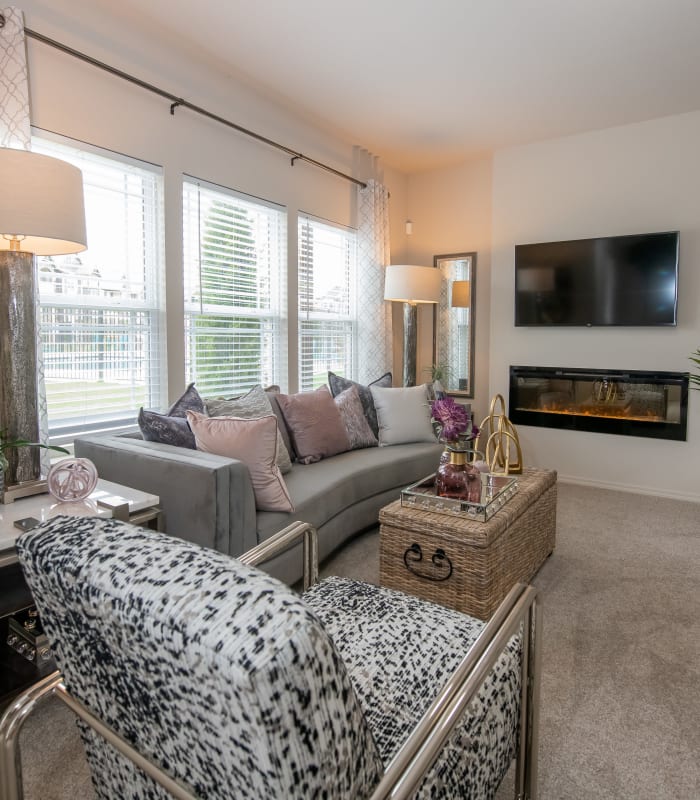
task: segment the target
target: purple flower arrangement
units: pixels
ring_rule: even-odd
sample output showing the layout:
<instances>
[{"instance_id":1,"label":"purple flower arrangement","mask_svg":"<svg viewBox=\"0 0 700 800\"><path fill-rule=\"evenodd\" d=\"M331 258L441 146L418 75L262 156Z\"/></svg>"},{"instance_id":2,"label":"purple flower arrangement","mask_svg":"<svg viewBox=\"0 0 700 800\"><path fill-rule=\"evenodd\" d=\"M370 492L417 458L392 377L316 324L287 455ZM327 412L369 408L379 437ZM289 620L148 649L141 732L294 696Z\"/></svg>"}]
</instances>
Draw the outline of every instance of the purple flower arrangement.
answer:
<instances>
[{"instance_id":1,"label":"purple flower arrangement","mask_svg":"<svg viewBox=\"0 0 700 800\"><path fill-rule=\"evenodd\" d=\"M479 432L479 428L472 423L471 417L464 405L457 403L451 396L435 400L430 403L432 419L440 428L440 439L447 441L455 441L475 438Z\"/></svg>"}]
</instances>

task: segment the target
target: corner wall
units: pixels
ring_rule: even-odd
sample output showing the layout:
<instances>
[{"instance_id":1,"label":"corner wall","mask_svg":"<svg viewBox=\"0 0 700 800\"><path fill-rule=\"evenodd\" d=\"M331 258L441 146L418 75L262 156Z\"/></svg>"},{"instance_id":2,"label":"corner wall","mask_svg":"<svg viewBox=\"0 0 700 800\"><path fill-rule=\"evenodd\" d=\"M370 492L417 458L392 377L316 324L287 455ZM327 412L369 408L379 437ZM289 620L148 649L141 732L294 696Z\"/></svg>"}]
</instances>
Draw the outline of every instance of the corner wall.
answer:
<instances>
[{"instance_id":1,"label":"corner wall","mask_svg":"<svg viewBox=\"0 0 700 800\"><path fill-rule=\"evenodd\" d=\"M700 342L700 113L692 113L499 151L495 156L493 168L493 247L491 271L490 393L500 392L507 398L509 364L591 368L689 371L688 356ZM514 294L514 244L660 231L680 230L678 327L672 328L515 328L513 322ZM696 468L700 460L700 407L697 394L691 391L687 443L519 426L525 463L558 469L561 479L700 501L700 482Z\"/></svg>"},{"instance_id":2,"label":"corner wall","mask_svg":"<svg viewBox=\"0 0 700 800\"><path fill-rule=\"evenodd\" d=\"M475 396L470 400L477 422L487 413L489 401L489 352L491 273L491 208L492 164L490 159L480 159L452 167L409 175L408 180L407 218L412 220L413 233L407 237L408 263L432 266L435 255L476 251L475 362ZM433 308L426 306L419 309L418 381L427 380L430 376L421 371L433 363Z\"/></svg>"}]
</instances>

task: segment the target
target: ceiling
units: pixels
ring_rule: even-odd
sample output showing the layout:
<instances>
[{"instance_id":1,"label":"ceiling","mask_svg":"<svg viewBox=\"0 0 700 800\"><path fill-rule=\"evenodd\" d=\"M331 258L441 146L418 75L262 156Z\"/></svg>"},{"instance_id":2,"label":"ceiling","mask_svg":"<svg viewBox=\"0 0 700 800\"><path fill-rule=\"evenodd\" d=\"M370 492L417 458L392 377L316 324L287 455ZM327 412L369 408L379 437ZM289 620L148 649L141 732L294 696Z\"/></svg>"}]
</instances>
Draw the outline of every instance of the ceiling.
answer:
<instances>
[{"instance_id":1,"label":"ceiling","mask_svg":"<svg viewBox=\"0 0 700 800\"><path fill-rule=\"evenodd\" d=\"M700 109L700 2L694 0L399 0L197 0L122 0L118 3L104 1L105 8L133 28L143 28L213 68L249 85L316 123L380 156L386 164L409 173L475 158L503 147Z\"/></svg>"}]
</instances>

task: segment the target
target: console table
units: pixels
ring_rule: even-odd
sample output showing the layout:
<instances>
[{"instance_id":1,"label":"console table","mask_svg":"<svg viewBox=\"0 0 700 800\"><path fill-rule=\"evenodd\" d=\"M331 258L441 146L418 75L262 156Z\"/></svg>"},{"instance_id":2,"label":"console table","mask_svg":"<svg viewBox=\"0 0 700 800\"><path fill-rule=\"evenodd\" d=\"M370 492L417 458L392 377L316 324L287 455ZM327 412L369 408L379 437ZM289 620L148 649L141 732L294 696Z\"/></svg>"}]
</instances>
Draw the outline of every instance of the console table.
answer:
<instances>
[{"instance_id":1,"label":"console table","mask_svg":"<svg viewBox=\"0 0 700 800\"><path fill-rule=\"evenodd\" d=\"M140 525L150 525L162 531L162 516L158 496L100 479L93 493L84 501L61 503L49 494L36 495L16 500L12 504L0 505L0 709L19 691L55 669L54 659L29 661L7 645L9 616L35 605L22 574L15 547L16 539L23 533L14 524L16 520L33 517L42 522L55 515L112 517Z\"/></svg>"}]
</instances>

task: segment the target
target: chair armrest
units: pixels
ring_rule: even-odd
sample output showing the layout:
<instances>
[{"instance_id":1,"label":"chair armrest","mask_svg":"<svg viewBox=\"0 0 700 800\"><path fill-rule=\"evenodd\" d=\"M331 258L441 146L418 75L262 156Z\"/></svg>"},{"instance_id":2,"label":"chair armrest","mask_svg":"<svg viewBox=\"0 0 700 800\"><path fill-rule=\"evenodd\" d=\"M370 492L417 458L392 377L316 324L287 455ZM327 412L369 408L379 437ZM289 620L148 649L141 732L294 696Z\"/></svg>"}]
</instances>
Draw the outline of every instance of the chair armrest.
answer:
<instances>
[{"instance_id":1,"label":"chair armrest","mask_svg":"<svg viewBox=\"0 0 700 800\"><path fill-rule=\"evenodd\" d=\"M251 566L257 566L291 547L299 538L303 537L303 590L305 591L318 581L318 541L317 530L307 522L296 521L270 537L265 541L238 557L238 560Z\"/></svg>"},{"instance_id":2,"label":"chair armrest","mask_svg":"<svg viewBox=\"0 0 700 800\"><path fill-rule=\"evenodd\" d=\"M541 627L541 609L535 587L519 584L514 586L491 618L443 688L389 764L370 800L401 800L410 798L438 756L448 737L470 704L510 638L521 628L523 637L521 668L520 728L514 797L524 800L535 800L536 794L539 711L540 650L538 643Z\"/></svg>"}]
</instances>

